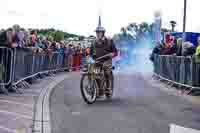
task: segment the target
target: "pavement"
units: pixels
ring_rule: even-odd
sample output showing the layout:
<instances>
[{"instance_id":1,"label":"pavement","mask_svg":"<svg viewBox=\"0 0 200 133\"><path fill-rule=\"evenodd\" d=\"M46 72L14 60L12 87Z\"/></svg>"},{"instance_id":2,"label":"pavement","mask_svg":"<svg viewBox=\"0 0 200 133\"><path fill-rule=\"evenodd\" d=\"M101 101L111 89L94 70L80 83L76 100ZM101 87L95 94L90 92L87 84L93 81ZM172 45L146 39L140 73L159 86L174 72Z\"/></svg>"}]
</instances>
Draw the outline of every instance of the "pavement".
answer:
<instances>
[{"instance_id":1,"label":"pavement","mask_svg":"<svg viewBox=\"0 0 200 133\"><path fill-rule=\"evenodd\" d=\"M179 94L176 90L172 88L168 89L166 85L151 78L151 74L147 73L132 72L128 73L115 73L115 86L113 99L109 100L100 99L92 105L87 105L83 100L80 93L80 87L79 87L81 75L77 72L71 72L69 73L61 73L54 76L35 81L29 88L23 89L19 89L24 93L18 94L0 95L0 133L31 133L37 122L42 122L34 118L39 118L37 114L44 116L48 119L49 125L43 125L38 132L47 133L103 133L101 132L110 133L170 133L200 133L200 102L199 97L197 98ZM42 109L36 105L41 102L43 103Z\"/></svg>"},{"instance_id":2,"label":"pavement","mask_svg":"<svg viewBox=\"0 0 200 133\"><path fill-rule=\"evenodd\" d=\"M101 99L92 105L87 105L83 100L81 96L79 84L81 75L78 73L70 73L70 76L56 86L51 95L50 100L50 112L52 133L126 133L174 133L186 133L183 129L188 129L187 133L193 133L195 131L200 132L200 109L199 102L194 102L185 96L181 96L175 91L168 91L164 85L158 83L155 87L156 81L151 80L151 75L137 72L129 73L115 73L115 80L114 97L110 100Z\"/></svg>"},{"instance_id":3,"label":"pavement","mask_svg":"<svg viewBox=\"0 0 200 133\"><path fill-rule=\"evenodd\" d=\"M55 76L51 77L46 77L43 79L38 80L33 83L29 88L19 89L22 93L23 94L10 93L7 95L0 94L0 133L31 133L33 128L33 123L35 111L35 105L37 101L39 96L44 89L46 87L57 79L65 76L67 74L65 73L60 73Z\"/></svg>"}]
</instances>

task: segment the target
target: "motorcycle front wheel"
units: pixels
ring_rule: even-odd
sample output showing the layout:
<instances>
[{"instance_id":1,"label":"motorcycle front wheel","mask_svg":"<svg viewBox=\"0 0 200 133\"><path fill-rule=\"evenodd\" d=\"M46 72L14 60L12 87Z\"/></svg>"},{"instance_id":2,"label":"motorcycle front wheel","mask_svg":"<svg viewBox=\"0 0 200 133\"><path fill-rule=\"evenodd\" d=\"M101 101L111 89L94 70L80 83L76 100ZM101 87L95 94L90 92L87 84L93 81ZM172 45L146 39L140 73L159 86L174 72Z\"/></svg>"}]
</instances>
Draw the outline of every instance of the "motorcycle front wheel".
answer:
<instances>
[{"instance_id":1,"label":"motorcycle front wheel","mask_svg":"<svg viewBox=\"0 0 200 133\"><path fill-rule=\"evenodd\" d=\"M92 77L88 74L83 74L81 78L80 84L81 94L84 100L87 104L92 104L96 101L98 92L97 91L97 82L95 82L96 80L90 78Z\"/></svg>"}]
</instances>

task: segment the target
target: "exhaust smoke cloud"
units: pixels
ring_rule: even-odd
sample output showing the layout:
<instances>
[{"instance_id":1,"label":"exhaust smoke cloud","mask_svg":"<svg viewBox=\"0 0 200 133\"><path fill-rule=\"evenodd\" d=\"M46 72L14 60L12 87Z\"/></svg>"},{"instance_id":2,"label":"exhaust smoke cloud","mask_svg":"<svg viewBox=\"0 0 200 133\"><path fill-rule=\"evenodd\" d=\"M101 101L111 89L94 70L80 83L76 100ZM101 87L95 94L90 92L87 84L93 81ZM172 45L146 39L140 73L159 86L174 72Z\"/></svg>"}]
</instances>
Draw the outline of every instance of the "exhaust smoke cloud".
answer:
<instances>
[{"instance_id":1,"label":"exhaust smoke cloud","mask_svg":"<svg viewBox=\"0 0 200 133\"><path fill-rule=\"evenodd\" d=\"M142 42L137 44L133 44L126 42L127 45L124 47L119 46L121 47L118 49L123 49L119 51L121 52L120 59L117 60L119 61L114 61L115 66L116 68L115 72L125 73L129 74L137 72L144 73L149 73L153 72L153 65L149 58L150 55L154 46L153 47L153 43L149 40L145 40L147 41L142 41ZM134 46L134 47L131 46L135 45Z\"/></svg>"}]
</instances>

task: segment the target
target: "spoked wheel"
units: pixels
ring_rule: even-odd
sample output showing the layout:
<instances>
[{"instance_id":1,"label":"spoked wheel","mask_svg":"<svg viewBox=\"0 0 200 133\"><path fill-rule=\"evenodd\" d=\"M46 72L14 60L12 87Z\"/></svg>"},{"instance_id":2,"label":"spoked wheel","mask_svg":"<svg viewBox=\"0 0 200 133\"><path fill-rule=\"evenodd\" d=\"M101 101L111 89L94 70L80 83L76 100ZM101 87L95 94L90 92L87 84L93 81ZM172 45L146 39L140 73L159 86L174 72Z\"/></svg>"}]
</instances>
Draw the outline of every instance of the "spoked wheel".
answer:
<instances>
[{"instance_id":1,"label":"spoked wheel","mask_svg":"<svg viewBox=\"0 0 200 133\"><path fill-rule=\"evenodd\" d=\"M111 91L109 93L105 93L106 98L108 99L112 98L113 94L114 86L114 79L113 72L111 72L112 77L111 75L112 79L109 79L112 81L108 81L111 83Z\"/></svg>"},{"instance_id":2,"label":"spoked wheel","mask_svg":"<svg viewBox=\"0 0 200 133\"><path fill-rule=\"evenodd\" d=\"M97 95L97 85L94 79L93 81L88 74L83 74L81 78L80 87L82 96L84 100L87 104L92 104L96 101Z\"/></svg>"}]
</instances>

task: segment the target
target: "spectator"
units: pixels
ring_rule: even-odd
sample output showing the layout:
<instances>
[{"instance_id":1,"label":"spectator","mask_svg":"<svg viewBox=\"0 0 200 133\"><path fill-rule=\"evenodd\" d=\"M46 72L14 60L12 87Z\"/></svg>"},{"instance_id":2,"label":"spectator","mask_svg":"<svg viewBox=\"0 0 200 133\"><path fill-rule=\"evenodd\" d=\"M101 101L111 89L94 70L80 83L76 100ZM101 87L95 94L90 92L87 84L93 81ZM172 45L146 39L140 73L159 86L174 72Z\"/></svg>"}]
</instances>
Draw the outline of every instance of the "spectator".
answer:
<instances>
[{"instance_id":1,"label":"spectator","mask_svg":"<svg viewBox=\"0 0 200 133\"><path fill-rule=\"evenodd\" d=\"M195 55L198 56L200 56L200 37L198 37L198 45L196 49Z\"/></svg>"},{"instance_id":2,"label":"spectator","mask_svg":"<svg viewBox=\"0 0 200 133\"><path fill-rule=\"evenodd\" d=\"M31 30L31 37L30 35L31 42L31 46L34 47L35 47L37 39L37 32L33 30L32 32Z\"/></svg>"},{"instance_id":3,"label":"spectator","mask_svg":"<svg viewBox=\"0 0 200 133\"><path fill-rule=\"evenodd\" d=\"M38 51L38 52L42 52L43 50L44 48L45 50L45 46L42 42L40 38L38 38L38 40L36 42L36 47Z\"/></svg>"},{"instance_id":4,"label":"spectator","mask_svg":"<svg viewBox=\"0 0 200 133\"><path fill-rule=\"evenodd\" d=\"M56 42L52 42L52 44L50 41L49 48L49 52L55 52L56 50Z\"/></svg>"},{"instance_id":5,"label":"spectator","mask_svg":"<svg viewBox=\"0 0 200 133\"><path fill-rule=\"evenodd\" d=\"M163 55L171 55L175 53L175 49L172 44L168 45L170 44L165 44L163 48L161 49L160 54Z\"/></svg>"},{"instance_id":6,"label":"spectator","mask_svg":"<svg viewBox=\"0 0 200 133\"><path fill-rule=\"evenodd\" d=\"M55 51L57 52L61 52L61 47L60 43L56 42L56 47Z\"/></svg>"},{"instance_id":7,"label":"spectator","mask_svg":"<svg viewBox=\"0 0 200 133\"><path fill-rule=\"evenodd\" d=\"M73 52L73 49L71 44L69 44L69 48L68 46L65 50L65 55L66 59L65 64L66 62L68 69L69 67L69 71L72 67L73 63L73 54L72 56Z\"/></svg>"},{"instance_id":8,"label":"spectator","mask_svg":"<svg viewBox=\"0 0 200 133\"><path fill-rule=\"evenodd\" d=\"M9 63L12 59L12 56L10 56L6 49L1 49L0 53L0 57L8 57L6 58L0 58L0 62L3 64L0 64L0 75L1 79L0 80L5 80L0 82L3 82L7 83L9 81L10 77L9 78L10 72L11 64ZM6 30L1 32L0 35L0 46L12 48L16 48L18 44L14 43L14 34L15 36L13 29L10 28ZM7 87L11 84L9 84L5 87Z\"/></svg>"},{"instance_id":9,"label":"spectator","mask_svg":"<svg viewBox=\"0 0 200 133\"><path fill-rule=\"evenodd\" d=\"M47 52L49 47L49 43L47 39L45 38L43 38L42 43L44 46L43 50L46 52Z\"/></svg>"},{"instance_id":10,"label":"spectator","mask_svg":"<svg viewBox=\"0 0 200 133\"><path fill-rule=\"evenodd\" d=\"M24 28L23 30L22 28L18 30L16 34L17 34L18 42L18 46L20 47L24 47L25 43L24 45L25 42L24 41L25 34L24 33Z\"/></svg>"},{"instance_id":11,"label":"spectator","mask_svg":"<svg viewBox=\"0 0 200 133\"><path fill-rule=\"evenodd\" d=\"M64 42L62 42L61 41L60 46L59 52L62 54L66 53L65 52L65 49Z\"/></svg>"},{"instance_id":12,"label":"spectator","mask_svg":"<svg viewBox=\"0 0 200 133\"><path fill-rule=\"evenodd\" d=\"M20 26L18 25L14 25L13 28L13 32L14 30L13 35L13 42L16 43L18 48L21 48L22 46L22 40L19 40L24 36L19 35L21 34L20 31Z\"/></svg>"},{"instance_id":13,"label":"spectator","mask_svg":"<svg viewBox=\"0 0 200 133\"><path fill-rule=\"evenodd\" d=\"M12 46L10 45L12 41L12 29L8 29L7 31L2 31L0 34L0 46L3 47L8 47Z\"/></svg>"},{"instance_id":14,"label":"spectator","mask_svg":"<svg viewBox=\"0 0 200 133\"><path fill-rule=\"evenodd\" d=\"M87 47L86 50L86 55L88 56L90 53L90 47Z\"/></svg>"},{"instance_id":15,"label":"spectator","mask_svg":"<svg viewBox=\"0 0 200 133\"><path fill-rule=\"evenodd\" d=\"M182 54L182 38L178 38L177 41L176 54L177 56L181 56Z\"/></svg>"},{"instance_id":16,"label":"spectator","mask_svg":"<svg viewBox=\"0 0 200 133\"><path fill-rule=\"evenodd\" d=\"M161 54L161 50L163 49L163 45L159 43L154 47L154 48L151 55L150 56L150 60L153 61L154 60L153 56L154 58L154 54Z\"/></svg>"},{"instance_id":17,"label":"spectator","mask_svg":"<svg viewBox=\"0 0 200 133\"><path fill-rule=\"evenodd\" d=\"M24 31L24 44L25 42L24 47L26 47L30 46L30 42L31 44L30 40L29 36L30 38L30 34L28 30L26 31Z\"/></svg>"},{"instance_id":18,"label":"spectator","mask_svg":"<svg viewBox=\"0 0 200 133\"><path fill-rule=\"evenodd\" d=\"M59 52L62 57L62 64L66 63L65 62L65 58L64 60L65 54L65 49L64 42L61 42L60 44L60 48L58 52Z\"/></svg>"},{"instance_id":19,"label":"spectator","mask_svg":"<svg viewBox=\"0 0 200 133\"><path fill-rule=\"evenodd\" d=\"M171 42L171 38L170 34L166 34L164 42L167 47L169 47L169 46Z\"/></svg>"},{"instance_id":20,"label":"spectator","mask_svg":"<svg viewBox=\"0 0 200 133\"><path fill-rule=\"evenodd\" d=\"M192 43L188 42L184 42L183 45L182 57L183 56L191 56L195 54L195 48Z\"/></svg>"}]
</instances>

